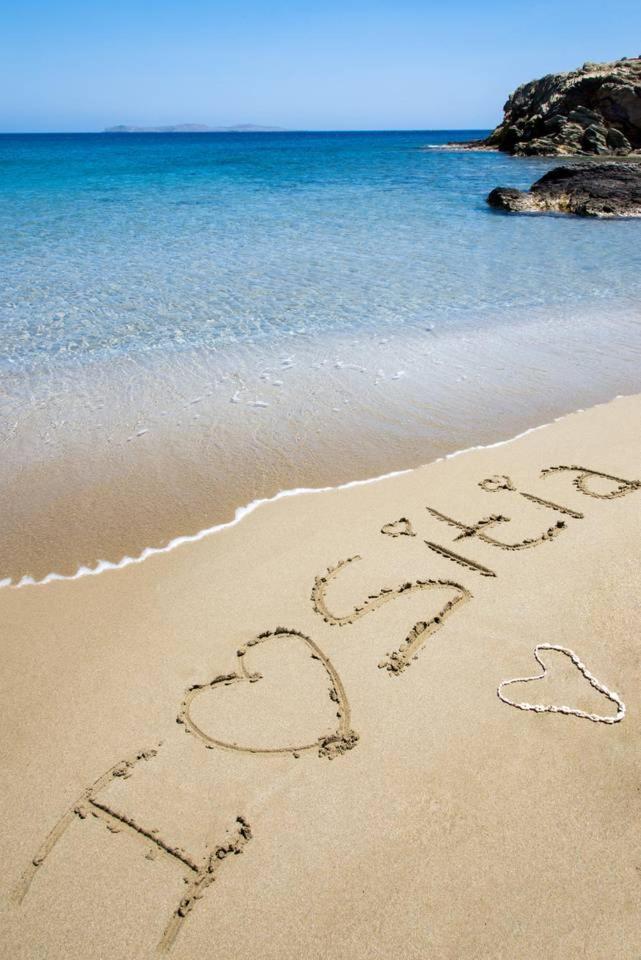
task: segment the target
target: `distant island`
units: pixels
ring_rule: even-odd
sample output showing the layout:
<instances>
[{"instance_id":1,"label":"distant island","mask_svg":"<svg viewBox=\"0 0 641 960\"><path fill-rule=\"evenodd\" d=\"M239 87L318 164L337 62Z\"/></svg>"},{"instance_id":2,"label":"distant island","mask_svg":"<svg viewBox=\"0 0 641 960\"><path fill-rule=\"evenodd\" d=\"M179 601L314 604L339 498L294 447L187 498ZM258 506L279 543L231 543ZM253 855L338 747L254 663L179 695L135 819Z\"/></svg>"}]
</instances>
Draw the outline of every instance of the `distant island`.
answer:
<instances>
[{"instance_id":1,"label":"distant island","mask_svg":"<svg viewBox=\"0 0 641 960\"><path fill-rule=\"evenodd\" d=\"M131 125L121 125L105 128L104 133L193 133L210 132L233 133L252 133L285 132L283 128L250 124L241 124L225 127L212 127L201 124L186 123L173 125L147 127Z\"/></svg>"}]
</instances>

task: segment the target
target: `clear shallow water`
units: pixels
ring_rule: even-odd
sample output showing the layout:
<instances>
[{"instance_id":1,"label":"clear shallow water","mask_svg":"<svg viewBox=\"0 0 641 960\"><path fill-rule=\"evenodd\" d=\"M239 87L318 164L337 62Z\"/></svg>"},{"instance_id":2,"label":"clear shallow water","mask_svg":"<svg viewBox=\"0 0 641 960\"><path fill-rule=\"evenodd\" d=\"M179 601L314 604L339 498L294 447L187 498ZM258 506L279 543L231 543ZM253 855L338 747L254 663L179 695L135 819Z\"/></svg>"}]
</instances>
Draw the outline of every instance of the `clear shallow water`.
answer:
<instances>
[{"instance_id":1,"label":"clear shallow water","mask_svg":"<svg viewBox=\"0 0 641 960\"><path fill-rule=\"evenodd\" d=\"M532 307L638 297L641 290L641 249L638 223L504 217L488 210L483 199L495 184L528 185L551 165L551 161L511 159L500 155L422 150L423 145L444 143L456 133L414 133L227 135L56 135L0 137L0 325L2 360L24 369L61 360L187 344L222 346L305 335L323 337L330 331L419 330L432 323L443 329L512 319Z\"/></svg>"},{"instance_id":2,"label":"clear shallow water","mask_svg":"<svg viewBox=\"0 0 641 960\"><path fill-rule=\"evenodd\" d=\"M484 196L497 184L527 186L555 162L431 149L463 134L423 132L350 134L0 136L0 579L71 572L102 559L114 561L231 518L236 507L286 488L334 484L419 464L452 450L496 441L581 406L641 390L641 222L501 215L487 208Z\"/></svg>"}]
</instances>

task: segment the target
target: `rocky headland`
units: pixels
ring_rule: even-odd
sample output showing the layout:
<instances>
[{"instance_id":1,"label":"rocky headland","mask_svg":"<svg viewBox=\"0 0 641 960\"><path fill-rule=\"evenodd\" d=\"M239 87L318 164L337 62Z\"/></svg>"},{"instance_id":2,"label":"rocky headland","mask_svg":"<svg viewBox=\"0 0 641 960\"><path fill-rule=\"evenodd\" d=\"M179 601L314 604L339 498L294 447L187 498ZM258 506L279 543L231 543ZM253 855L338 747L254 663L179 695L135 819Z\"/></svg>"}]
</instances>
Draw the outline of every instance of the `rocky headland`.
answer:
<instances>
[{"instance_id":1,"label":"rocky headland","mask_svg":"<svg viewBox=\"0 0 641 960\"><path fill-rule=\"evenodd\" d=\"M520 156L552 156L567 155L624 156L641 152L641 56L608 63L586 63L578 69L567 73L551 74L519 86L505 103L503 120L486 140L458 145L473 149L494 149Z\"/></svg>"},{"instance_id":2,"label":"rocky headland","mask_svg":"<svg viewBox=\"0 0 641 960\"><path fill-rule=\"evenodd\" d=\"M609 63L586 63L577 70L547 76L519 86L504 105L504 119L486 139L456 146L474 150L496 150L523 157L577 156L587 159L551 169L526 191L508 187L497 187L487 196L488 203L497 209L521 213L566 213L589 217L641 217L641 57L625 58Z\"/></svg>"},{"instance_id":3,"label":"rocky headland","mask_svg":"<svg viewBox=\"0 0 641 960\"><path fill-rule=\"evenodd\" d=\"M567 213L589 217L641 217L641 163L614 162L586 162L556 167L535 182L527 192L507 187L497 187L487 197L489 205L505 211L523 213Z\"/></svg>"}]
</instances>

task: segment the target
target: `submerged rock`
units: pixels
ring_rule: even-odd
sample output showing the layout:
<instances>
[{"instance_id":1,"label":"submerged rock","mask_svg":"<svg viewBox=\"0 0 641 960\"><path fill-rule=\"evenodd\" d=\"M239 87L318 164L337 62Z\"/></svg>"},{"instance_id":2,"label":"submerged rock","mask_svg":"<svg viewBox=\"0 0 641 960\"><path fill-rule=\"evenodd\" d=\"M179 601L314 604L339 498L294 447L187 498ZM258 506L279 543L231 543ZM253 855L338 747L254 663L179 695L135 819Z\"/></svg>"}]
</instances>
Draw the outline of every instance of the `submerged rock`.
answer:
<instances>
[{"instance_id":1,"label":"submerged rock","mask_svg":"<svg viewBox=\"0 0 641 960\"><path fill-rule=\"evenodd\" d=\"M486 140L458 146L474 149L497 149L511 154L547 156L579 154L590 155L625 155L641 151L641 58L623 59L609 63L585 63L581 68L567 73L551 74L518 87L505 104L503 121Z\"/></svg>"},{"instance_id":2,"label":"submerged rock","mask_svg":"<svg viewBox=\"0 0 641 960\"><path fill-rule=\"evenodd\" d=\"M556 212L595 217L641 217L641 163L630 163L614 162L604 163L584 162L554 168L534 183L527 192L507 187L497 187L488 195L487 202L493 207L512 212Z\"/></svg>"}]
</instances>

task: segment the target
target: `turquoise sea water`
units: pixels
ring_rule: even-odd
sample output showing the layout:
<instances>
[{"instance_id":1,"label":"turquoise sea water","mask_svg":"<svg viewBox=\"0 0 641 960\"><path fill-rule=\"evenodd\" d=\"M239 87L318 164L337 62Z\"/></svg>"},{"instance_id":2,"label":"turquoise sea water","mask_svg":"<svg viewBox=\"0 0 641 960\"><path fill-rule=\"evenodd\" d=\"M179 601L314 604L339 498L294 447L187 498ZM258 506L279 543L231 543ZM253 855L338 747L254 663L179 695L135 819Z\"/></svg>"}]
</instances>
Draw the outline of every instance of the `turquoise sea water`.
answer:
<instances>
[{"instance_id":1,"label":"turquoise sea water","mask_svg":"<svg viewBox=\"0 0 641 960\"><path fill-rule=\"evenodd\" d=\"M501 155L421 149L479 133L413 132L408 133L113 135L0 136L0 341L2 360L24 368L110 352L144 351L173 344L223 345L281 339L299 331L321 338L331 331L369 331L476 326L513 318L535 307L638 299L641 291L641 249L638 223L511 217L489 211L484 198L496 184L528 185L553 164L545 160L515 160Z\"/></svg>"},{"instance_id":2,"label":"turquoise sea water","mask_svg":"<svg viewBox=\"0 0 641 960\"><path fill-rule=\"evenodd\" d=\"M330 485L424 463L448 451L498 440L567 412L641 388L641 222L504 215L488 209L484 198L495 185L528 186L556 161L442 149L446 142L483 133L427 132L370 133L0 136L0 581L119 559L228 519L236 507L284 488Z\"/></svg>"}]
</instances>

